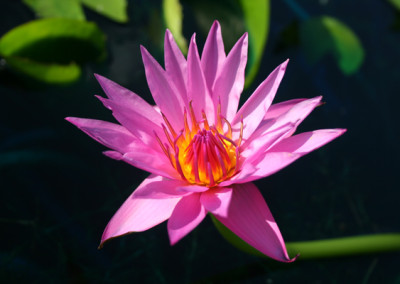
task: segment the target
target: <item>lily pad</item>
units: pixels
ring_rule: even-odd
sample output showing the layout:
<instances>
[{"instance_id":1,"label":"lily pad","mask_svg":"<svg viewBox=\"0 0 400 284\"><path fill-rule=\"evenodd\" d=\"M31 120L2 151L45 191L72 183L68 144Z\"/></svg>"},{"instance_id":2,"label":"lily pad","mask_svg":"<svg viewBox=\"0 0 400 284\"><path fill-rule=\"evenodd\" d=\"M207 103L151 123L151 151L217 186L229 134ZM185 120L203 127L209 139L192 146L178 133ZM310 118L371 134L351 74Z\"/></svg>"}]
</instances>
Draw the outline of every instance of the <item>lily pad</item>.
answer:
<instances>
[{"instance_id":1,"label":"lily pad","mask_svg":"<svg viewBox=\"0 0 400 284\"><path fill-rule=\"evenodd\" d=\"M364 58L364 50L356 34L348 27L337 19L323 15L322 17L312 18L302 23L300 27L300 33L301 43L305 51L307 57L311 63L315 63L327 54L332 54L336 60L341 71L346 75L350 75L356 72L360 67Z\"/></svg>"},{"instance_id":2,"label":"lily pad","mask_svg":"<svg viewBox=\"0 0 400 284\"><path fill-rule=\"evenodd\" d=\"M14 70L17 74L48 84L66 84L71 83L75 81L80 77L81 73L81 69L77 64L73 63L63 65L57 64L48 64L36 62L25 58L22 58L11 56L6 57L6 62L9 67Z\"/></svg>"},{"instance_id":3,"label":"lily pad","mask_svg":"<svg viewBox=\"0 0 400 284\"><path fill-rule=\"evenodd\" d=\"M187 42L182 33L182 24L183 18L182 7L179 0L163 0L163 6L162 4L164 20L166 27L170 30L174 37L179 47L185 55L188 49Z\"/></svg>"},{"instance_id":4,"label":"lily pad","mask_svg":"<svg viewBox=\"0 0 400 284\"><path fill-rule=\"evenodd\" d=\"M120 23L124 23L128 22L127 7L127 0L111 0L113 1L107 0L80 0L84 5L98 13L110 19Z\"/></svg>"},{"instance_id":5,"label":"lily pad","mask_svg":"<svg viewBox=\"0 0 400 284\"><path fill-rule=\"evenodd\" d=\"M79 62L91 60L97 60L102 59L105 55L105 36L95 23L81 21L69 19L53 18L37 20L18 26L7 33L0 39L0 55L5 56L15 56L32 59L41 62L66 62L75 61Z\"/></svg>"},{"instance_id":6,"label":"lily pad","mask_svg":"<svg viewBox=\"0 0 400 284\"><path fill-rule=\"evenodd\" d=\"M27 5L39 16L43 18L50 18L54 17L75 19L80 20L85 20L85 15L82 6L82 4L100 14L114 21L121 23L125 23L128 21L127 8L127 1L125 0L50 0L22 0Z\"/></svg>"},{"instance_id":7,"label":"lily pad","mask_svg":"<svg viewBox=\"0 0 400 284\"><path fill-rule=\"evenodd\" d=\"M71 19L51 18L29 22L15 28L4 35L0 40L0 54L5 60L9 68L34 79L46 83L69 83L77 79L80 74L80 67L76 64L92 61L99 61L105 57L105 36L94 23Z\"/></svg>"},{"instance_id":8,"label":"lily pad","mask_svg":"<svg viewBox=\"0 0 400 284\"><path fill-rule=\"evenodd\" d=\"M62 0L22 0L28 6L39 16L43 18L55 17L70 18L70 19L85 20L85 16L81 5L80 0L70 0L66 1Z\"/></svg>"}]
</instances>

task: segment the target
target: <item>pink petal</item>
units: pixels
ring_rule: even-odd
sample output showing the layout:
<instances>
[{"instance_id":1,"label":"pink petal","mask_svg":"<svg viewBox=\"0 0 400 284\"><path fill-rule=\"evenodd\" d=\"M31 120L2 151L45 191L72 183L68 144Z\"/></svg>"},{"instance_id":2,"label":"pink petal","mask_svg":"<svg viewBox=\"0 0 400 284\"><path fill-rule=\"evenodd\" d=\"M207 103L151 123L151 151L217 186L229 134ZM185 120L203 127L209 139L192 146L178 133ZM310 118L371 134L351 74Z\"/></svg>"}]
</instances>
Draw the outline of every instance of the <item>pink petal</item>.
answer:
<instances>
[{"instance_id":1,"label":"pink petal","mask_svg":"<svg viewBox=\"0 0 400 284\"><path fill-rule=\"evenodd\" d=\"M171 32L167 29L165 34L164 45L164 50L165 66L166 72L171 80L174 82L176 88L185 103L188 103L187 96L187 92L186 88L187 84L187 63L185 58L176 43Z\"/></svg>"},{"instance_id":2,"label":"pink petal","mask_svg":"<svg viewBox=\"0 0 400 284\"><path fill-rule=\"evenodd\" d=\"M186 185L188 184L181 186L178 189L178 191L183 192L188 192L192 193L197 192L203 192L209 190L209 188L205 186L195 185Z\"/></svg>"},{"instance_id":3,"label":"pink petal","mask_svg":"<svg viewBox=\"0 0 400 284\"><path fill-rule=\"evenodd\" d=\"M151 228L168 219L171 215L177 203L179 202L180 198L162 199L144 199L135 196L135 192L140 190L145 187L154 182L160 182L163 177L151 176L149 178L145 179L141 185L129 197L118 210L109 222L102 235L100 248L106 240L126 234L134 232L140 232Z\"/></svg>"},{"instance_id":4,"label":"pink petal","mask_svg":"<svg viewBox=\"0 0 400 284\"><path fill-rule=\"evenodd\" d=\"M218 21L214 21L212 26L207 37L203 50L201 58L201 65L204 72L205 78L209 89L212 90L215 80L219 71L223 65L226 58L226 55L224 49L224 45L222 37L220 25Z\"/></svg>"},{"instance_id":5,"label":"pink petal","mask_svg":"<svg viewBox=\"0 0 400 284\"><path fill-rule=\"evenodd\" d=\"M307 100L308 99L301 98L299 99L294 99L278 103L274 104L271 105L265 115L263 120L265 120L274 119L290 110L293 107L297 104L303 101Z\"/></svg>"},{"instance_id":6,"label":"pink petal","mask_svg":"<svg viewBox=\"0 0 400 284\"><path fill-rule=\"evenodd\" d=\"M171 83L169 78L165 72L155 59L151 56L147 50L142 46L141 47L142 57L145 69L146 76L148 85L155 101L162 111L166 116L176 131L180 130L183 124L183 112L185 104L182 98L178 93L174 84Z\"/></svg>"},{"instance_id":7,"label":"pink petal","mask_svg":"<svg viewBox=\"0 0 400 284\"><path fill-rule=\"evenodd\" d=\"M160 118L162 120L161 115L152 108L154 113L153 118L144 116L136 110L141 108L139 107L136 109L132 109L120 104L120 103L97 96L96 96L106 107L112 110L114 117L136 137L145 144L161 153L162 149L157 141L155 133L158 135L162 142L166 142L165 135L161 127L162 122L161 123Z\"/></svg>"},{"instance_id":8,"label":"pink petal","mask_svg":"<svg viewBox=\"0 0 400 284\"><path fill-rule=\"evenodd\" d=\"M122 160L136 167L154 174L162 176L167 178L180 180L180 177L175 169L171 164L169 160L165 155L158 152L150 148L145 145L137 144L132 152L125 153L122 157Z\"/></svg>"},{"instance_id":9,"label":"pink petal","mask_svg":"<svg viewBox=\"0 0 400 284\"><path fill-rule=\"evenodd\" d=\"M185 192L179 191L179 187L181 187L188 183L180 180L166 179L168 178L152 175L148 178L152 180L152 182L145 185L138 190L135 191L135 197L139 198L152 199L160 199L182 197L191 193Z\"/></svg>"},{"instance_id":10,"label":"pink petal","mask_svg":"<svg viewBox=\"0 0 400 284\"><path fill-rule=\"evenodd\" d=\"M100 143L104 145L109 148L113 149L121 153L128 152L135 148L135 143L141 143L138 139L131 134L126 128L120 125L104 121L92 119L77 118L73 117L67 117L65 119L76 126L88 135Z\"/></svg>"},{"instance_id":11,"label":"pink petal","mask_svg":"<svg viewBox=\"0 0 400 284\"><path fill-rule=\"evenodd\" d=\"M205 209L215 215L226 218L228 216L228 212L232 196L232 188L228 188L219 188L211 189L201 194L200 200Z\"/></svg>"},{"instance_id":12,"label":"pink petal","mask_svg":"<svg viewBox=\"0 0 400 284\"><path fill-rule=\"evenodd\" d=\"M287 136L288 133L291 133L295 125L290 123L288 124L276 129L262 133L253 139L247 141L243 144L240 156L240 158L244 160L244 162L250 162L266 151Z\"/></svg>"},{"instance_id":13,"label":"pink petal","mask_svg":"<svg viewBox=\"0 0 400 284\"><path fill-rule=\"evenodd\" d=\"M234 183L245 183L266 177L275 173L293 162L298 159L302 155L296 153L284 152L267 152L260 156L256 159L248 163L244 163L239 173L234 176L228 180L220 183L220 186L228 186Z\"/></svg>"},{"instance_id":14,"label":"pink petal","mask_svg":"<svg viewBox=\"0 0 400 284\"><path fill-rule=\"evenodd\" d=\"M120 154L122 153L115 151L111 151L112 150L108 151L103 151L103 154L108 157L116 160L122 160L123 156L123 154Z\"/></svg>"},{"instance_id":15,"label":"pink petal","mask_svg":"<svg viewBox=\"0 0 400 284\"><path fill-rule=\"evenodd\" d=\"M268 152L290 152L298 154L304 155L324 145L346 132L346 129L324 129L308 132L302 133L285 139L280 142L269 150Z\"/></svg>"},{"instance_id":16,"label":"pink petal","mask_svg":"<svg viewBox=\"0 0 400 284\"><path fill-rule=\"evenodd\" d=\"M202 111L204 110L210 123L213 124L214 120L214 104L209 92L208 88L201 65L194 34L191 39L189 47L187 65L188 63L188 100L193 102L193 107L197 120L201 120L202 116Z\"/></svg>"},{"instance_id":17,"label":"pink petal","mask_svg":"<svg viewBox=\"0 0 400 284\"><path fill-rule=\"evenodd\" d=\"M163 121L161 115L154 110L153 106L147 103L146 101L136 94L112 81L102 76L95 74L95 76L98 81L110 100L112 100L116 105L123 106L131 112L133 112L147 119L152 121L156 124L160 125Z\"/></svg>"},{"instance_id":18,"label":"pink petal","mask_svg":"<svg viewBox=\"0 0 400 284\"><path fill-rule=\"evenodd\" d=\"M283 77L288 63L288 59L286 61L276 68L261 84L254 92L241 108L237 114L232 122L232 125L235 125L241 122L242 117L243 119L244 126L243 133L243 138L246 139L251 135L258 126L263 119L273 100Z\"/></svg>"},{"instance_id":19,"label":"pink petal","mask_svg":"<svg viewBox=\"0 0 400 284\"><path fill-rule=\"evenodd\" d=\"M221 113L229 122L233 119L236 113L238 107L240 96L243 90L245 77L245 68L247 60L248 36L246 32L238 41L229 53L220 72L216 75L218 76L215 82L212 92L215 105L217 105L219 100L221 101Z\"/></svg>"},{"instance_id":20,"label":"pink petal","mask_svg":"<svg viewBox=\"0 0 400 284\"><path fill-rule=\"evenodd\" d=\"M216 218L230 230L247 243L264 254L279 261L286 262L295 261L289 257L286 249L285 244L279 229L263 197L255 185L251 183L247 183L233 186L233 193L227 217L223 217L216 215Z\"/></svg>"},{"instance_id":21,"label":"pink petal","mask_svg":"<svg viewBox=\"0 0 400 284\"><path fill-rule=\"evenodd\" d=\"M183 197L176 206L170 218L169 218L167 226L171 245L173 245L189 233L203 220L206 215L206 211L200 202L200 194L194 193L193 194Z\"/></svg>"},{"instance_id":22,"label":"pink petal","mask_svg":"<svg viewBox=\"0 0 400 284\"><path fill-rule=\"evenodd\" d=\"M281 127L283 125L290 123L294 124L293 132L288 135L288 136L292 135L295 131L297 126L308 116L315 107L319 105L322 98L321 95L317 97L313 98L302 101L296 104L286 112L282 114L274 119L265 120L261 122L257 130L255 131L250 139L257 136L261 134L260 133Z\"/></svg>"}]
</instances>

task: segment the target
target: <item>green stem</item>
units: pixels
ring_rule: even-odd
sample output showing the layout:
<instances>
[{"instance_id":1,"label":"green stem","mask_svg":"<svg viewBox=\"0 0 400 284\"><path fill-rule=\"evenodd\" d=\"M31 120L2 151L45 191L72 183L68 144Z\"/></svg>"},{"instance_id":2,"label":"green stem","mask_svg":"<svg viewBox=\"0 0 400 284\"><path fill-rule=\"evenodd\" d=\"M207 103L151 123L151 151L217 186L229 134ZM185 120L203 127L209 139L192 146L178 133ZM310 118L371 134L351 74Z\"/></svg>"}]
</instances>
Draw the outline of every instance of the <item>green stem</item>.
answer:
<instances>
[{"instance_id":1,"label":"green stem","mask_svg":"<svg viewBox=\"0 0 400 284\"><path fill-rule=\"evenodd\" d=\"M356 236L331 239L297 242L287 242L286 245L289 255L293 257L299 254L299 259L310 259L325 258L349 256L364 254L368 254L384 252L396 251L400 250L400 233L390 233L386 234L380 234ZM266 256L249 245L233 233L221 223L216 218L210 214L211 217L214 224L223 237L233 245L241 250L254 255L265 257Z\"/></svg>"},{"instance_id":2,"label":"green stem","mask_svg":"<svg viewBox=\"0 0 400 284\"><path fill-rule=\"evenodd\" d=\"M325 258L346 256L394 251L400 250L400 233L389 233L387 234L382 234L366 235L347 237L331 239L299 242L288 242L286 245L288 252L291 256L300 253L299 259L306 259Z\"/></svg>"}]
</instances>

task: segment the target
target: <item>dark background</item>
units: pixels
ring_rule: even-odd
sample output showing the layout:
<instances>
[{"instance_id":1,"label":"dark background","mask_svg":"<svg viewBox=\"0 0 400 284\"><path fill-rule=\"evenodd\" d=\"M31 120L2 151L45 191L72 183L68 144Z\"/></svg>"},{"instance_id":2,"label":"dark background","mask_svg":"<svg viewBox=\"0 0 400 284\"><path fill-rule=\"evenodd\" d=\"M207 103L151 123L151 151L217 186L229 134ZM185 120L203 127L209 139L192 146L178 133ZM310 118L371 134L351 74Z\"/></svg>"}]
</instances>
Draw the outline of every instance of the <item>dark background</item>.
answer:
<instances>
[{"instance_id":1,"label":"dark background","mask_svg":"<svg viewBox=\"0 0 400 284\"><path fill-rule=\"evenodd\" d=\"M92 73L99 73L136 92L151 102L138 45L143 44L161 63L163 55L155 38L159 35L152 30L160 8L159 1L129 1L130 22L125 25L117 24L85 9L87 18L96 22L107 35L108 59L103 63L86 65L79 83L64 87L29 88L17 82L1 79L0 144L0 278L7 283L186 283L196 282L217 283L400 283L399 253L392 253L322 260L297 261L291 264L283 264L248 255L235 249L220 236L208 218L174 247L170 247L165 223L145 232L122 237L109 242L102 250L96 250L103 230L116 209L148 174L126 164L109 159L101 154L104 148L64 120L66 116L90 117L112 121L112 116L92 95L103 94ZM358 72L351 76L344 76L330 56L312 66L308 63L302 50L297 46L282 46L282 30L299 20L299 14L282 1L271 1L270 31L260 70L255 81L243 95L246 99L256 87L278 64L290 57L290 62L275 102L302 97L324 96L325 105L316 109L299 128L300 132L323 128L347 128L348 132L333 142L301 159L273 176L256 182L265 197L286 241L296 241L400 231L398 168L399 119L400 31L395 29L396 12L386 1L370 1L309 0L298 1L309 15L330 15L346 23L360 38L366 53L364 63ZM35 15L19 1L1 0L0 5L0 36L17 25L34 19ZM187 39L196 31L200 51L206 35L199 31L188 7L184 5L184 33ZM225 28L222 34L230 34Z\"/></svg>"}]
</instances>

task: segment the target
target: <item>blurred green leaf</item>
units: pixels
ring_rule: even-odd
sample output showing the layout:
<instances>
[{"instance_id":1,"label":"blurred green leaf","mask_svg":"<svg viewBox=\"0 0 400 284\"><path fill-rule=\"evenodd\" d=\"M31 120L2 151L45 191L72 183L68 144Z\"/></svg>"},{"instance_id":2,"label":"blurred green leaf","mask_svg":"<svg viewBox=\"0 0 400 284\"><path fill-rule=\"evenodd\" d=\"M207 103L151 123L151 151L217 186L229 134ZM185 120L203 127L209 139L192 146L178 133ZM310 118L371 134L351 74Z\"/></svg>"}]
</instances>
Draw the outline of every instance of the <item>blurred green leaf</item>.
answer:
<instances>
[{"instance_id":1,"label":"blurred green leaf","mask_svg":"<svg viewBox=\"0 0 400 284\"><path fill-rule=\"evenodd\" d=\"M27 5L38 15L43 18L66 18L80 20L85 20L85 15L82 6L82 4L100 14L110 19L120 23L125 23L128 21L127 8L127 0L52 0L22 0Z\"/></svg>"},{"instance_id":2,"label":"blurred green leaf","mask_svg":"<svg viewBox=\"0 0 400 284\"><path fill-rule=\"evenodd\" d=\"M76 64L72 63L66 65L43 63L36 62L26 58L22 58L11 56L5 58L7 64L17 73L47 84L66 84L71 83L75 81L80 77L81 71L80 67Z\"/></svg>"},{"instance_id":3,"label":"blurred green leaf","mask_svg":"<svg viewBox=\"0 0 400 284\"><path fill-rule=\"evenodd\" d=\"M71 61L81 62L91 60L97 60L102 59L105 55L105 36L95 23L81 21L69 19L53 18L32 21L14 28L3 36L0 40L0 55L5 56L15 56L32 59L41 62L51 62L68 63Z\"/></svg>"},{"instance_id":4,"label":"blurred green leaf","mask_svg":"<svg viewBox=\"0 0 400 284\"><path fill-rule=\"evenodd\" d=\"M214 20L218 20L221 24L224 42L226 51L230 50L236 42L247 30L249 34L249 55L247 64L245 88L251 84L255 77L259 68L268 35L269 28L270 4L270 0L234 0L236 1L226 0L215 1L209 0L198 1L190 0L185 1L191 5L196 20L203 33L207 34Z\"/></svg>"},{"instance_id":5,"label":"blurred green leaf","mask_svg":"<svg viewBox=\"0 0 400 284\"><path fill-rule=\"evenodd\" d=\"M389 0L387 1L393 5L393 6L399 10L400 10L400 0Z\"/></svg>"},{"instance_id":6,"label":"blurred green leaf","mask_svg":"<svg viewBox=\"0 0 400 284\"><path fill-rule=\"evenodd\" d=\"M39 16L43 18L48 18L57 17L74 19L79 20L85 20L85 16L81 5L79 0L66 0L68 1L62 0L22 0L27 5Z\"/></svg>"},{"instance_id":7,"label":"blurred green leaf","mask_svg":"<svg viewBox=\"0 0 400 284\"><path fill-rule=\"evenodd\" d=\"M100 14L113 20L120 23L124 23L128 22L127 7L127 0L80 0L84 5Z\"/></svg>"},{"instance_id":8,"label":"blurred green leaf","mask_svg":"<svg viewBox=\"0 0 400 284\"><path fill-rule=\"evenodd\" d=\"M315 63L324 56L329 53L333 55L337 61L340 68L344 74L349 75L354 73L358 70L362 63L364 58L364 50L358 38L351 29L336 19L326 16L321 16L323 17L312 18L302 23L300 27L300 33L301 43L305 51L307 57L311 63Z\"/></svg>"},{"instance_id":9,"label":"blurred green leaf","mask_svg":"<svg viewBox=\"0 0 400 284\"><path fill-rule=\"evenodd\" d=\"M105 37L96 24L79 20L56 18L49 18L29 22L15 28L4 35L0 40L0 56L4 57L9 67L27 76L46 83L68 83L77 79L80 74L80 67L73 62L80 63L96 60L102 60L105 56Z\"/></svg>"},{"instance_id":10,"label":"blurred green leaf","mask_svg":"<svg viewBox=\"0 0 400 284\"><path fill-rule=\"evenodd\" d=\"M218 20L221 25L225 50L229 51L240 37L246 32L241 6L240 6L238 1L224 0L217 1L209 0L198 1L192 0L185 0L191 7L197 23L201 31L205 35L207 35L214 21Z\"/></svg>"},{"instance_id":11,"label":"blurred green leaf","mask_svg":"<svg viewBox=\"0 0 400 284\"><path fill-rule=\"evenodd\" d=\"M259 68L264 50L268 35L269 28L270 14L270 0L254 0L250 1L246 0L239 0L243 10L243 14L246 27L249 34L249 56L247 66L247 70L245 87L247 87L251 84L255 77Z\"/></svg>"},{"instance_id":12,"label":"blurred green leaf","mask_svg":"<svg viewBox=\"0 0 400 284\"><path fill-rule=\"evenodd\" d=\"M187 42L182 33L182 24L183 18L182 7L179 0L163 0L163 4L162 6L163 10L163 14L166 27L170 30L174 37L178 45L184 54L186 54L188 49Z\"/></svg>"}]
</instances>

